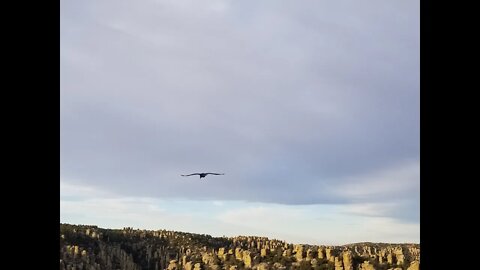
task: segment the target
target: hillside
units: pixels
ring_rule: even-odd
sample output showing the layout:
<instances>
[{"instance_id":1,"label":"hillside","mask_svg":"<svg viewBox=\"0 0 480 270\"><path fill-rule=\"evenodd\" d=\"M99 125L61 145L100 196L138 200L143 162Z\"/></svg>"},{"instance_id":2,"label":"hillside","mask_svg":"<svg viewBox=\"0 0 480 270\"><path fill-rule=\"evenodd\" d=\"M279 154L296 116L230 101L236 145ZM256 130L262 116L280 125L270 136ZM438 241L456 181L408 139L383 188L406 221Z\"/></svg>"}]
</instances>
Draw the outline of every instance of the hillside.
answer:
<instances>
[{"instance_id":1,"label":"hillside","mask_svg":"<svg viewBox=\"0 0 480 270\"><path fill-rule=\"evenodd\" d=\"M338 246L295 245L279 240L253 236L223 237L213 237L209 235L163 230L136 230L132 228L114 229L103 229L96 226L60 224L60 270L71 270L139 270L143 269L160 270L166 269L170 270L177 269L195 270L224 269L230 270L253 269L261 270L272 269L286 269L319 270L325 269L340 270L366 269L370 270L403 269L414 270L419 269L420 253L420 246L415 244L360 243Z\"/></svg>"}]
</instances>

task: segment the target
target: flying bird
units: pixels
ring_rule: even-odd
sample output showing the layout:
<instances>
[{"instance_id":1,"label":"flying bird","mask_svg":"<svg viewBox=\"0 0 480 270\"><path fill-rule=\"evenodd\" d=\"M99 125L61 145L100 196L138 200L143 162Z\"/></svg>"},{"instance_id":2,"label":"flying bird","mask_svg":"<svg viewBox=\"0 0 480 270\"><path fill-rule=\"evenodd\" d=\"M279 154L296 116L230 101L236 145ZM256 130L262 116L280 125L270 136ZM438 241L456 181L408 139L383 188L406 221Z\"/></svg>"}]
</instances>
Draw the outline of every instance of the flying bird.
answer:
<instances>
[{"instance_id":1,"label":"flying bird","mask_svg":"<svg viewBox=\"0 0 480 270\"><path fill-rule=\"evenodd\" d=\"M194 174L184 175L180 175L182 176L186 176L199 175L200 177L200 179L205 177L210 174L213 175L224 175L224 173L192 173Z\"/></svg>"}]
</instances>

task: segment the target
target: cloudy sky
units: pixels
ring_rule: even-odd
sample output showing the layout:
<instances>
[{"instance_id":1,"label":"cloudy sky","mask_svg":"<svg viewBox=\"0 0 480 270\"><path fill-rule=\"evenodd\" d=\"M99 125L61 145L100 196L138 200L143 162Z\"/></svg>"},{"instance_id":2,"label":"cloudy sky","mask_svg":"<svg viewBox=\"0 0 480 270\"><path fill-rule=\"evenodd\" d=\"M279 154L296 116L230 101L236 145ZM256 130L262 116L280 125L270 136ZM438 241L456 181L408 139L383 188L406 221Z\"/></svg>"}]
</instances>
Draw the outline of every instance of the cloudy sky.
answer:
<instances>
[{"instance_id":1,"label":"cloudy sky","mask_svg":"<svg viewBox=\"0 0 480 270\"><path fill-rule=\"evenodd\" d=\"M210 234L214 236L260 235L296 243L327 244L343 244L362 241L381 242L419 242L419 2L412 0L325 1L235 0L101 0L61 0L61 210L61 222L115 228L169 229ZM225 176L183 177L179 175L203 171L222 172Z\"/></svg>"}]
</instances>

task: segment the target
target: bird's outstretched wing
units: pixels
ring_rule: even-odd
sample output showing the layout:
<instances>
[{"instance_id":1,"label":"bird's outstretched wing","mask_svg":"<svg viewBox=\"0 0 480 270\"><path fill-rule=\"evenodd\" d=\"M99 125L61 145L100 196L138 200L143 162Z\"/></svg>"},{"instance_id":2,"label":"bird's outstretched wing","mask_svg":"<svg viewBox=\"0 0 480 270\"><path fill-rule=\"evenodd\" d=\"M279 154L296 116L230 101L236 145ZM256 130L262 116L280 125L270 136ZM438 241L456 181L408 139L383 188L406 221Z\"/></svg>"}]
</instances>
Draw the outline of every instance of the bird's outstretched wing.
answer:
<instances>
[{"instance_id":1,"label":"bird's outstretched wing","mask_svg":"<svg viewBox=\"0 0 480 270\"><path fill-rule=\"evenodd\" d=\"M205 174L219 175L224 175L224 173L207 173Z\"/></svg>"},{"instance_id":2,"label":"bird's outstretched wing","mask_svg":"<svg viewBox=\"0 0 480 270\"><path fill-rule=\"evenodd\" d=\"M200 175L200 173L192 173L194 174L182 175L180 176L189 176L196 175Z\"/></svg>"}]
</instances>

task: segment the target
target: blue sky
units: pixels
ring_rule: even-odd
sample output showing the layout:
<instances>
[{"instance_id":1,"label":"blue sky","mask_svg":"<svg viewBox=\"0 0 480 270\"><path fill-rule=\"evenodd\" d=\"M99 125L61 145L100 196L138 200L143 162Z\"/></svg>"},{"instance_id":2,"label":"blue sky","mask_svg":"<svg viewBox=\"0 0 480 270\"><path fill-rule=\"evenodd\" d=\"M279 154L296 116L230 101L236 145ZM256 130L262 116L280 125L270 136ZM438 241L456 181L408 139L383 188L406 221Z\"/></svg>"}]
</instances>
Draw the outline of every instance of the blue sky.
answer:
<instances>
[{"instance_id":1,"label":"blue sky","mask_svg":"<svg viewBox=\"0 0 480 270\"><path fill-rule=\"evenodd\" d=\"M154 229L169 229L221 235L261 235L299 243L342 244L361 241L384 242L419 242L419 1L237 1L221 0L197 1L63 1L61 6L61 221L120 228L126 226ZM201 171L223 172L225 176L210 176L201 181L196 177L183 178L179 175Z\"/></svg>"}]
</instances>

